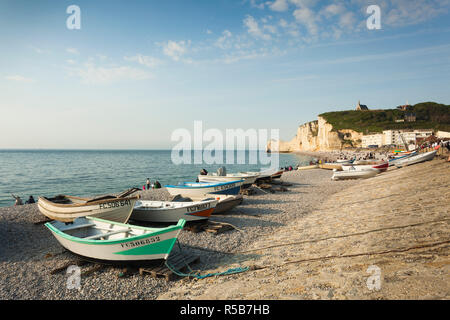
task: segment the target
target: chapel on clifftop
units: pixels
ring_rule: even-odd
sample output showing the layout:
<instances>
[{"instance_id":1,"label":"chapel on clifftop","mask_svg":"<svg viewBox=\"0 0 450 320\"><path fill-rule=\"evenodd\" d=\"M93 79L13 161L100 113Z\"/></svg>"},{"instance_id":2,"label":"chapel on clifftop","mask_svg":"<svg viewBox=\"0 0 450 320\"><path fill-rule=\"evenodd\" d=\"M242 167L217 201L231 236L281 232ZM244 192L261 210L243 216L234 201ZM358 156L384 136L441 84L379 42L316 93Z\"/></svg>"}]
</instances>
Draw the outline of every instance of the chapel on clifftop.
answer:
<instances>
[{"instance_id":1,"label":"chapel on clifftop","mask_svg":"<svg viewBox=\"0 0 450 320\"><path fill-rule=\"evenodd\" d=\"M356 110L358 111L365 110L369 110L367 106L366 105L362 105L361 106L360 101L358 101L358 105L356 106Z\"/></svg>"}]
</instances>

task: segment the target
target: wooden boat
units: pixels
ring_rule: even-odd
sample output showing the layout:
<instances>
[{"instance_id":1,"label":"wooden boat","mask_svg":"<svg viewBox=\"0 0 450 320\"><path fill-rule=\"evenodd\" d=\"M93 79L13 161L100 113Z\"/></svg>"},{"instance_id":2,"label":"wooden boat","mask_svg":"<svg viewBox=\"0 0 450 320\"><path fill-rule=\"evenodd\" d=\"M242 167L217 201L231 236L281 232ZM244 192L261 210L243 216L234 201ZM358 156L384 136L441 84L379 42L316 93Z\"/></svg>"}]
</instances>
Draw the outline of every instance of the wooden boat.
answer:
<instances>
[{"instance_id":1,"label":"wooden boat","mask_svg":"<svg viewBox=\"0 0 450 320\"><path fill-rule=\"evenodd\" d=\"M229 194L234 195L238 195L244 182L243 180L235 180L223 182L214 181L206 182L189 182L181 183L177 185L167 185L165 186L168 192L172 195L176 195L180 194L189 197L201 197L207 194Z\"/></svg>"},{"instance_id":2,"label":"wooden boat","mask_svg":"<svg viewBox=\"0 0 450 320\"><path fill-rule=\"evenodd\" d=\"M312 169L319 168L319 164L316 164L307 166L300 167L299 166L297 170L301 170L300 171L304 170L308 170Z\"/></svg>"},{"instance_id":3,"label":"wooden boat","mask_svg":"<svg viewBox=\"0 0 450 320\"><path fill-rule=\"evenodd\" d=\"M389 163L387 162L377 162L379 163L355 165L351 164L347 165L342 165L343 172L344 171L348 171L355 170L359 171L368 169L372 168L377 169L381 172L383 172L387 170L389 166Z\"/></svg>"},{"instance_id":4,"label":"wooden boat","mask_svg":"<svg viewBox=\"0 0 450 320\"><path fill-rule=\"evenodd\" d=\"M176 222L180 219L183 219L187 221L196 221L208 219L211 215L219 201L215 199L210 199L210 200L190 202L180 202L158 201L149 201L143 200L137 201L133 210L131 217L132 220L151 222Z\"/></svg>"},{"instance_id":5,"label":"wooden boat","mask_svg":"<svg viewBox=\"0 0 450 320\"><path fill-rule=\"evenodd\" d=\"M402 159L395 163L396 167L401 167L419 163L426 161L432 160L435 156L437 152L437 150L435 150L430 152L424 153L420 153L416 155L408 157L409 158Z\"/></svg>"},{"instance_id":6,"label":"wooden boat","mask_svg":"<svg viewBox=\"0 0 450 320\"><path fill-rule=\"evenodd\" d=\"M419 153L417 151L403 155L394 157L393 159L389 159L389 166L393 166L401 160L403 160L410 157L417 155Z\"/></svg>"},{"instance_id":7,"label":"wooden boat","mask_svg":"<svg viewBox=\"0 0 450 320\"><path fill-rule=\"evenodd\" d=\"M342 171L342 164L334 163L325 163L323 164L319 164L319 167L323 169L332 170L337 169L335 170Z\"/></svg>"},{"instance_id":8,"label":"wooden boat","mask_svg":"<svg viewBox=\"0 0 450 320\"><path fill-rule=\"evenodd\" d=\"M212 211L212 215L224 213L230 210L239 205L243 202L243 196L241 195L208 195L211 197L204 200L211 199L216 199L218 202L213 212ZM192 200L197 201L201 199L197 199L193 198Z\"/></svg>"},{"instance_id":9,"label":"wooden boat","mask_svg":"<svg viewBox=\"0 0 450 320\"><path fill-rule=\"evenodd\" d=\"M130 216L138 196L132 197L127 197L128 193L117 196L109 195L90 199L65 195L60 195L53 198L39 197L38 202L38 207L41 213L51 219L66 222L71 222L75 219L80 217L91 216L117 222L126 223Z\"/></svg>"},{"instance_id":10,"label":"wooden boat","mask_svg":"<svg viewBox=\"0 0 450 320\"><path fill-rule=\"evenodd\" d=\"M280 170L276 168L274 169L269 169L256 172L257 171L241 172L241 173L245 174L254 175L258 175L258 176L255 181L270 180L277 179L281 178L281 177L284 172L284 170Z\"/></svg>"},{"instance_id":11,"label":"wooden boat","mask_svg":"<svg viewBox=\"0 0 450 320\"><path fill-rule=\"evenodd\" d=\"M220 176L215 173L209 173L206 175L198 175L198 180L201 182L229 182L239 180L244 180L242 186L242 188L246 188L250 186L255 182L259 175L259 174L236 173L231 173L224 176Z\"/></svg>"},{"instance_id":12,"label":"wooden boat","mask_svg":"<svg viewBox=\"0 0 450 320\"><path fill-rule=\"evenodd\" d=\"M156 261L166 260L168 257L186 221L182 219L175 225L164 228L150 228L119 223L97 218L90 216L75 219L71 224L55 221L44 224L48 228L63 247L72 252L89 260L93 260L108 263L132 265L136 264L143 265Z\"/></svg>"},{"instance_id":13,"label":"wooden boat","mask_svg":"<svg viewBox=\"0 0 450 320\"><path fill-rule=\"evenodd\" d=\"M359 170L339 171L335 171L331 179L334 180L338 180L357 179L364 179L372 177L379 173L378 169L369 168L371 169Z\"/></svg>"}]
</instances>

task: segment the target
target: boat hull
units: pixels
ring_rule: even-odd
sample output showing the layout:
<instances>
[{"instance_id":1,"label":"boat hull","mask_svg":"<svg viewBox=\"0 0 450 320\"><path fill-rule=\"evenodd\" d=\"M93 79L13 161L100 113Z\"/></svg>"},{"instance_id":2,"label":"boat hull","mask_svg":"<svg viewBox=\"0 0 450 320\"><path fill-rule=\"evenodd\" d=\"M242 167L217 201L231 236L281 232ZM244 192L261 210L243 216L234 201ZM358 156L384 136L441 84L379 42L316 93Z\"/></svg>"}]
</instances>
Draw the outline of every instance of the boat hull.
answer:
<instances>
[{"instance_id":1,"label":"boat hull","mask_svg":"<svg viewBox=\"0 0 450 320\"><path fill-rule=\"evenodd\" d=\"M366 179L375 176L380 171L377 169L366 169L368 170L363 170L357 171L359 170L347 171L335 171L331 179L334 180L339 180L360 179Z\"/></svg>"},{"instance_id":2,"label":"boat hull","mask_svg":"<svg viewBox=\"0 0 450 320\"><path fill-rule=\"evenodd\" d=\"M131 217L132 220L151 222L162 222L166 223L171 222L176 222L181 219L188 221L192 221L207 220L215 210L218 200L209 200L211 201L187 202L160 202L164 204L170 204L181 205L183 206L170 208L165 207L157 208L146 206L151 203L155 203L155 201L139 201L133 210Z\"/></svg>"},{"instance_id":3,"label":"boat hull","mask_svg":"<svg viewBox=\"0 0 450 320\"><path fill-rule=\"evenodd\" d=\"M207 194L230 195L237 195L240 191L243 184L243 180L238 180L234 179L236 180L223 182L217 181L202 181L208 183L188 183L180 185L167 185L165 186L167 190L170 194L174 196L180 194L189 197L201 197L206 198L203 196Z\"/></svg>"},{"instance_id":4,"label":"boat hull","mask_svg":"<svg viewBox=\"0 0 450 320\"><path fill-rule=\"evenodd\" d=\"M140 235L131 237L117 238L109 240L89 240L63 232L64 223L55 221L44 225L50 230L57 240L63 247L77 255L98 261L115 264L120 263L124 264L150 262L167 259L184 225L185 221L181 219L178 224L167 228L153 229L116 223L91 217L83 218L82 223L89 220L94 221L96 226L101 225L105 227L128 228L136 230L148 229L148 233L144 233Z\"/></svg>"},{"instance_id":5,"label":"boat hull","mask_svg":"<svg viewBox=\"0 0 450 320\"><path fill-rule=\"evenodd\" d=\"M38 202L38 207L41 213L53 220L65 222L72 222L74 219L87 216L91 216L116 222L125 223L127 222L131 214L137 198L113 199L104 200L83 205L76 205L56 204L43 197L39 197Z\"/></svg>"},{"instance_id":6,"label":"boat hull","mask_svg":"<svg viewBox=\"0 0 450 320\"><path fill-rule=\"evenodd\" d=\"M199 175L197 179L201 182L230 182L238 180L244 180L242 186L242 188L247 188L254 184L259 175L255 174L256 175L229 175L225 176L209 175Z\"/></svg>"},{"instance_id":7,"label":"boat hull","mask_svg":"<svg viewBox=\"0 0 450 320\"><path fill-rule=\"evenodd\" d=\"M429 152L419 154L400 160L394 164L398 167L406 166L423 162L431 160L433 160L436 154L437 154L437 150Z\"/></svg>"},{"instance_id":8,"label":"boat hull","mask_svg":"<svg viewBox=\"0 0 450 320\"><path fill-rule=\"evenodd\" d=\"M319 165L317 164L316 165L312 165L300 167L296 170L302 171L303 170L307 170L319 168Z\"/></svg>"},{"instance_id":9,"label":"boat hull","mask_svg":"<svg viewBox=\"0 0 450 320\"><path fill-rule=\"evenodd\" d=\"M212 214L212 215L219 214L227 212L231 210L235 207L239 205L243 202L243 196L241 195L207 195L213 198L214 198L219 201L218 202Z\"/></svg>"},{"instance_id":10,"label":"boat hull","mask_svg":"<svg viewBox=\"0 0 450 320\"><path fill-rule=\"evenodd\" d=\"M350 171L354 170L358 171L365 170L373 168L373 169L377 169L381 172L385 172L388 168L389 167L389 163L387 162L383 163L374 165L373 164L363 165L343 165L342 167L343 171Z\"/></svg>"},{"instance_id":11,"label":"boat hull","mask_svg":"<svg viewBox=\"0 0 450 320\"><path fill-rule=\"evenodd\" d=\"M325 164L320 164L319 167L323 169L332 170L336 169L337 170L341 171L342 170L342 166L341 164L329 163L323 163Z\"/></svg>"}]
</instances>

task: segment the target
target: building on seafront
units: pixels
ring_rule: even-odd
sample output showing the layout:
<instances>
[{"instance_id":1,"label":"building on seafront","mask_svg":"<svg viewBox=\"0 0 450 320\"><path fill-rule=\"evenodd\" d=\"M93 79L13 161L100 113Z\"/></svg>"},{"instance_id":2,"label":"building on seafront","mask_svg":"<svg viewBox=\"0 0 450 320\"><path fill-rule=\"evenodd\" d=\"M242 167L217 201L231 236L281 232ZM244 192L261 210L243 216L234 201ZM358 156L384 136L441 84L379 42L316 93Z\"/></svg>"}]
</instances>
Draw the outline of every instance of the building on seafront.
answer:
<instances>
[{"instance_id":1,"label":"building on seafront","mask_svg":"<svg viewBox=\"0 0 450 320\"><path fill-rule=\"evenodd\" d=\"M429 129L423 130L384 130L383 133L372 134L368 135L364 135L361 140L361 144L364 149L370 146L376 146L380 147L386 145L403 146L405 142L408 145L416 145L418 139L425 139L433 135L433 130Z\"/></svg>"}]
</instances>

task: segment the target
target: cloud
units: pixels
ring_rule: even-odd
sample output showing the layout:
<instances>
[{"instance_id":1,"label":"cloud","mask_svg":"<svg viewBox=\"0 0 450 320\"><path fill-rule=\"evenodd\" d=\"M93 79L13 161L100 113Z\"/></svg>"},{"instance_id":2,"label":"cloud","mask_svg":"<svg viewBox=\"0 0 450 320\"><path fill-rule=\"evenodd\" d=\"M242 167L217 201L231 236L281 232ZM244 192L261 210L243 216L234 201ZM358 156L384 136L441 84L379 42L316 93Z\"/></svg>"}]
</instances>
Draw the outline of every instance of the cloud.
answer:
<instances>
[{"instance_id":1,"label":"cloud","mask_svg":"<svg viewBox=\"0 0 450 320\"><path fill-rule=\"evenodd\" d=\"M148 79L153 77L151 74L143 70L126 66L98 66L90 60L81 67L75 68L68 68L69 72L69 76L79 77L82 81L85 84L104 85L118 82L128 80L143 80Z\"/></svg>"},{"instance_id":2,"label":"cloud","mask_svg":"<svg viewBox=\"0 0 450 320\"><path fill-rule=\"evenodd\" d=\"M25 83L30 83L34 82L34 80L30 78L25 77L20 75L13 75L9 76L6 76L5 79L12 81L20 82Z\"/></svg>"},{"instance_id":3,"label":"cloud","mask_svg":"<svg viewBox=\"0 0 450 320\"><path fill-rule=\"evenodd\" d=\"M264 40L270 40L271 38L270 34L265 34L259 27L258 23L252 16L248 15L247 15L243 22L244 22L245 27L247 28L247 32L253 36Z\"/></svg>"},{"instance_id":4,"label":"cloud","mask_svg":"<svg viewBox=\"0 0 450 320\"><path fill-rule=\"evenodd\" d=\"M124 59L124 60L134 62L136 62L140 64L148 67L153 68L161 64L162 63L161 60L158 59L150 56L146 56L141 54L137 54L137 55L130 57L125 56Z\"/></svg>"},{"instance_id":5,"label":"cloud","mask_svg":"<svg viewBox=\"0 0 450 320\"><path fill-rule=\"evenodd\" d=\"M172 58L175 61L179 61L182 56L187 52L187 48L190 44L190 41L180 41L176 42L176 41L169 40L168 42L163 44L163 53L168 56Z\"/></svg>"},{"instance_id":6,"label":"cloud","mask_svg":"<svg viewBox=\"0 0 450 320\"><path fill-rule=\"evenodd\" d=\"M283 12L287 10L288 8L288 4L287 0L276 0L276 1L269 5L269 8L274 11Z\"/></svg>"},{"instance_id":7,"label":"cloud","mask_svg":"<svg viewBox=\"0 0 450 320\"><path fill-rule=\"evenodd\" d=\"M314 36L318 34L319 30L317 23L317 19L315 13L310 9L306 7L300 9L296 9L293 14L296 20L296 21L305 26L309 33Z\"/></svg>"},{"instance_id":8,"label":"cloud","mask_svg":"<svg viewBox=\"0 0 450 320\"><path fill-rule=\"evenodd\" d=\"M67 52L71 54L75 54L78 55L79 53L79 51L75 48L67 48L66 51Z\"/></svg>"},{"instance_id":9,"label":"cloud","mask_svg":"<svg viewBox=\"0 0 450 320\"><path fill-rule=\"evenodd\" d=\"M231 47L232 45L231 41L232 33L228 30L224 30L221 37L220 37L216 40L215 45L216 46L222 49L227 49Z\"/></svg>"}]
</instances>

